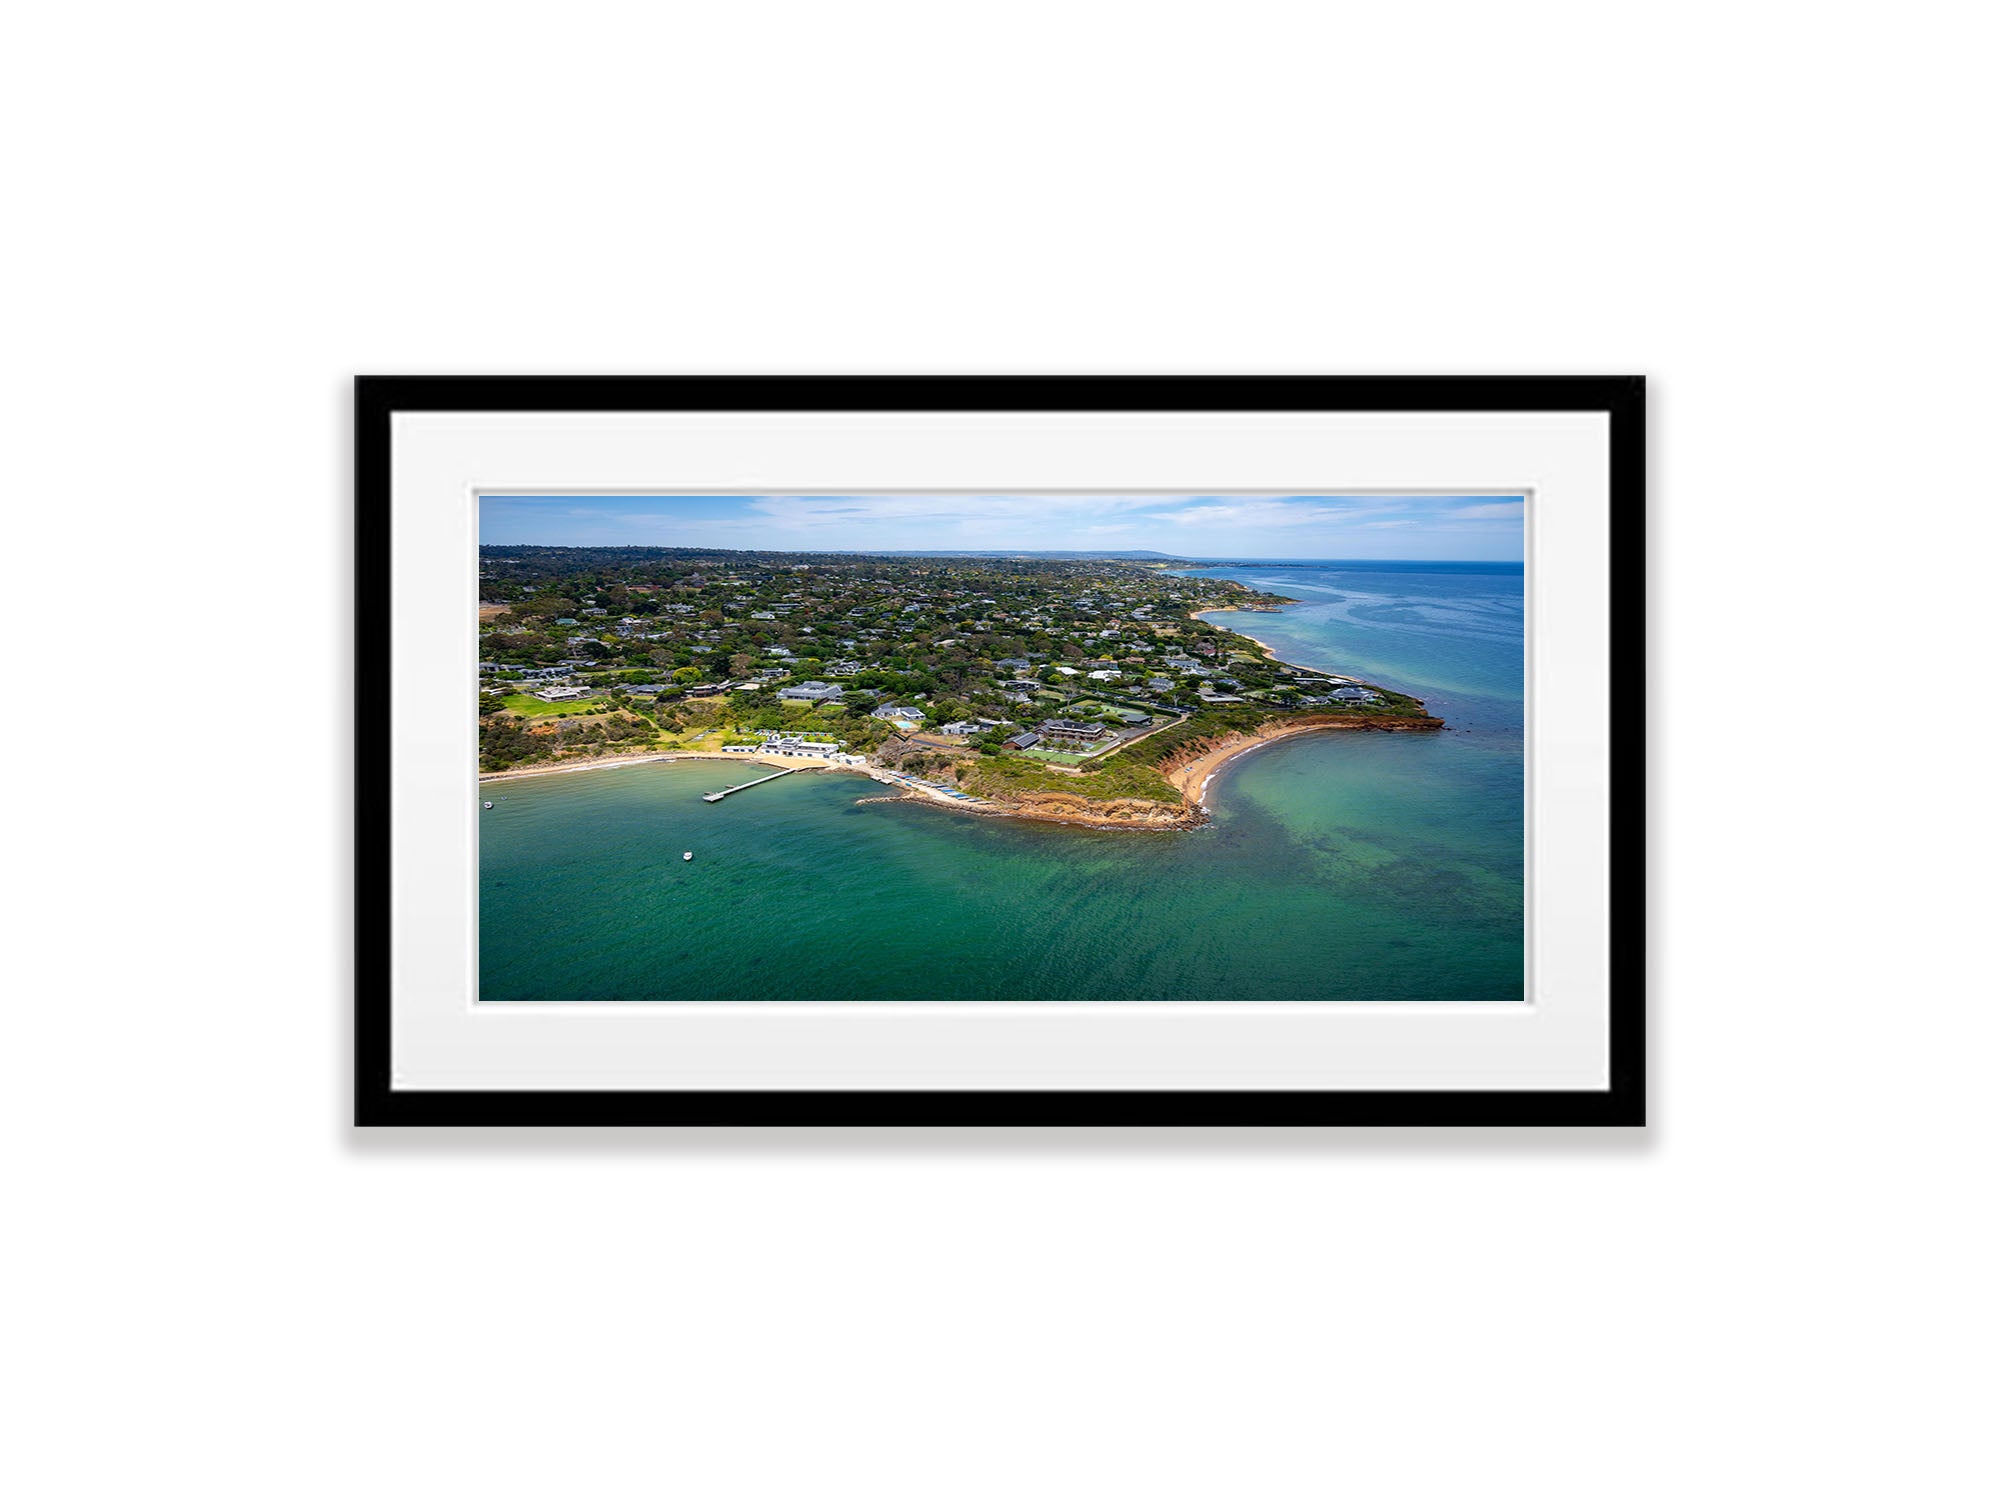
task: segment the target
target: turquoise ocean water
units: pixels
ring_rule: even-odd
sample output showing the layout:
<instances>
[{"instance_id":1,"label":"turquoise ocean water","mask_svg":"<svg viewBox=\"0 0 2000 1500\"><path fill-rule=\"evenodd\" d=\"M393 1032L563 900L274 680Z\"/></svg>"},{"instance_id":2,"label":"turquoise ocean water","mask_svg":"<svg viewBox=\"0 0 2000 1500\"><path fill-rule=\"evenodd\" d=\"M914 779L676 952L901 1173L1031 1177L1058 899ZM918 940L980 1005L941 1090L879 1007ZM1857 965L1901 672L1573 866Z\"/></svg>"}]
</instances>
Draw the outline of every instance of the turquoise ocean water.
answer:
<instances>
[{"instance_id":1,"label":"turquoise ocean water","mask_svg":"<svg viewBox=\"0 0 2000 1500\"><path fill-rule=\"evenodd\" d=\"M480 823L480 970L483 1001L825 1001L896 998L951 1001L1500 1000L1523 995L1522 569L1516 564L1290 562L1199 569L1301 600L1280 614L1210 617L1268 643L1283 660L1366 678L1419 696L1453 727L1446 734L1304 734L1232 761L1209 786L1210 826L1182 833L1105 832L967 816L903 803L856 804L884 790L857 775L798 773L711 805L700 794L745 779L746 767L717 762L657 764L489 783Z\"/></svg>"}]
</instances>

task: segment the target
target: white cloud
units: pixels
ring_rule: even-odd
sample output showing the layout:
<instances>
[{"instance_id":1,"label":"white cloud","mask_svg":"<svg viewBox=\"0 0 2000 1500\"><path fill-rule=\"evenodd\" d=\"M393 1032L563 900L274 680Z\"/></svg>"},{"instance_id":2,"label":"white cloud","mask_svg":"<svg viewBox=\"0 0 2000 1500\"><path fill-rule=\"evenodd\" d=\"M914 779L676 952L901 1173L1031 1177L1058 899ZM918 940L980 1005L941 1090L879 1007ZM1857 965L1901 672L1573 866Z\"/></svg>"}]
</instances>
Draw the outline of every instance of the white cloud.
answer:
<instances>
[{"instance_id":1,"label":"white cloud","mask_svg":"<svg viewBox=\"0 0 2000 1500\"><path fill-rule=\"evenodd\" d=\"M720 503L720 497L688 497L701 503L693 510L669 495L620 499L576 495L554 501L571 524L550 529L545 540L573 544L652 544L839 551L996 549L1059 550L1111 545L1199 556L1480 556L1517 549L1523 502L1486 495L1422 496L1326 494L925 492L921 493L765 494Z\"/></svg>"},{"instance_id":2,"label":"white cloud","mask_svg":"<svg viewBox=\"0 0 2000 1500\"><path fill-rule=\"evenodd\" d=\"M997 521L1019 527L1059 526L1068 529L1162 502L1158 495L937 493L933 494L815 495L779 494L757 497L750 505L771 524L809 529L877 525L906 526L988 526Z\"/></svg>"}]
</instances>

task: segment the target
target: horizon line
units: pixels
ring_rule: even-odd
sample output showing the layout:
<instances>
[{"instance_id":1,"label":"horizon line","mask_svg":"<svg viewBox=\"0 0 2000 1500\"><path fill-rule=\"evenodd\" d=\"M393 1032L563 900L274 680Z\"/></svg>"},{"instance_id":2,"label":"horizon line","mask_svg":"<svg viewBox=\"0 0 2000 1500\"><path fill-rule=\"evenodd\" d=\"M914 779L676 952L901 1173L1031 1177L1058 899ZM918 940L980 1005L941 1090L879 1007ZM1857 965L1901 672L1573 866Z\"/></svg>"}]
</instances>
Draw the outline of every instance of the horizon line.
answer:
<instances>
[{"instance_id":1,"label":"horizon line","mask_svg":"<svg viewBox=\"0 0 2000 1500\"><path fill-rule=\"evenodd\" d=\"M1080 558L1101 558L1113 560L1136 553L1147 553L1165 560L1218 561L1231 557L1246 562L1312 561L1370 563L1394 562L1417 563L1462 562L1522 566L1525 559L1483 558L1434 558L1258 556L1241 553L1202 554L1160 551L1148 548L1124 548L1099 551L1082 548L1009 548L1005 547L917 549L909 548L873 549L841 548L751 548L630 542L573 543L561 542L480 542L478 549L532 547L554 550L594 551L620 549L774 555L865 557L892 556L967 557L1068 554Z\"/></svg>"}]
</instances>

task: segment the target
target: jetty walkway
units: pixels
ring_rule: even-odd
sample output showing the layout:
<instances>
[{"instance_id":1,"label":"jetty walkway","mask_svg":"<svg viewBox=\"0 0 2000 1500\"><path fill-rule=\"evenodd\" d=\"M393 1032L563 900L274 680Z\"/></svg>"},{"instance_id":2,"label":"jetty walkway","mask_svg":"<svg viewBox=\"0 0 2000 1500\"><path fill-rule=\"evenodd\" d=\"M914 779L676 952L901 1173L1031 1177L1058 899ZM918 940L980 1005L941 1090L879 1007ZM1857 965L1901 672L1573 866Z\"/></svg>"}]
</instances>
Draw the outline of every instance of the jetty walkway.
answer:
<instances>
[{"instance_id":1,"label":"jetty walkway","mask_svg":"<svg viewBox=\"0 0 2000 1500\"><path fill-rule=\"evenodd\" d=\"M705 802L718 802L731 794L807 768L794 766L783 769L763 777L718 791L702 795Z\"/></svg>"}]
</instances>

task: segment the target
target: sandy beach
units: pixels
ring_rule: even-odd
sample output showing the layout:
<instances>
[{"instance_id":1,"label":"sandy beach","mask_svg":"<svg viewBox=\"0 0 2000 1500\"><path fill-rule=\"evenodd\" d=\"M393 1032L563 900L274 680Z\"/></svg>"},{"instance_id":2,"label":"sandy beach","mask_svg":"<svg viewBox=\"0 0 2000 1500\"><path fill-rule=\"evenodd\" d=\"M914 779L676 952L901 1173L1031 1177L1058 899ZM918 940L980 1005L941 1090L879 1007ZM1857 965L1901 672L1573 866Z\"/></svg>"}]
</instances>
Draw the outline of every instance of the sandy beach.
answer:
<instances>
[{"instance_id":1,"label":"sandy beach","mask_svg":"<svg viewBox=\"0 0 2000 1500\"><path fill-rule=\"evenodd\" d=\"M1356 730L1376 732L1424 732L1443 728L1442 721L1436 719L1326 718L1308 722L1269 722L1254 732L1237 732L1207 751L1164 775L1191 803L1205 807L1205 791L1216 772L1228 761L1270 743L1299 734L1324 730Z\"/></svg>"},{"instance_id":2,"label":"sandy beach","mask_svg":"<svg viewBox=\"0 0 2000 1500\"><path fill-rule=\"evenodd\" d=\"M832 765L818 758L765 754L729 754L705 751L665 751L638 755L615 756L576 760L553 765L530 767L494 773L480 773L480 783L579 771L607 769L653 762L685 760L723 761L768 766L780 769L814 769L866 774L866 767Z\"/></svg>"},{"instance_id":3,"label":"sandy beach","mask_svg":"<svg viewBox=\"0 0 2000 1500\"><path fill-rule=\"evenodd\" d=\"M1191 803L1205 806L1205 791L1214 775L1226 762L1277 740L1313 730L1340 728L1346 726L1325 724L1279 724L1264 727L1255 733L1240 733L1232 736L1229 740L1166 774L1166 778Z\"/></svg>"}]
</instances>

